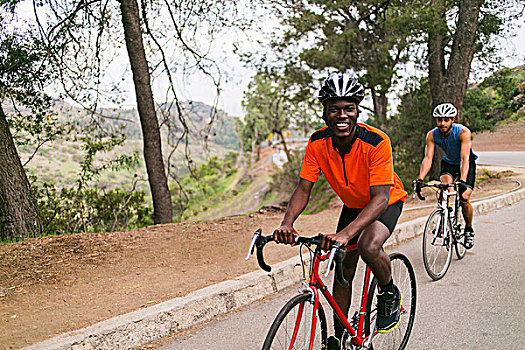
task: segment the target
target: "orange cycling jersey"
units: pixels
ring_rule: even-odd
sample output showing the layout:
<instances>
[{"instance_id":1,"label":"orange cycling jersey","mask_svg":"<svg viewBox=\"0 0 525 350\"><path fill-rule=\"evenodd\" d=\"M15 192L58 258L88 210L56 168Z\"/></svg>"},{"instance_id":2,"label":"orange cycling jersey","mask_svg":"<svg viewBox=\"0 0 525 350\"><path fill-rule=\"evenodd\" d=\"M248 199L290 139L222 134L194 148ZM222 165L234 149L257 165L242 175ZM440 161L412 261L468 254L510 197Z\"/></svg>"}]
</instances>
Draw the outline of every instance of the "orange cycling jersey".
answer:
<instances>
[{"instance_id":1,"label":"orange cycling jersey","mask_svg":"<svg viewBox=\"0 0 525 350\"><path fill-rule=\"evenodd\" d=\"M407 196L400 179L393 169L392 150L389 138L385 133L378 129L362 123L356 123L356 129L349 153L340 154L333 144L331 132L327 126L318 130L312 134L308 143L299 178L312 182L316 182L321 170L333 189L347 207L361 209L365 207L370 201L370 186L391 185L388 206L400 200L405 201Z\"/></svg>"}]
</instances>

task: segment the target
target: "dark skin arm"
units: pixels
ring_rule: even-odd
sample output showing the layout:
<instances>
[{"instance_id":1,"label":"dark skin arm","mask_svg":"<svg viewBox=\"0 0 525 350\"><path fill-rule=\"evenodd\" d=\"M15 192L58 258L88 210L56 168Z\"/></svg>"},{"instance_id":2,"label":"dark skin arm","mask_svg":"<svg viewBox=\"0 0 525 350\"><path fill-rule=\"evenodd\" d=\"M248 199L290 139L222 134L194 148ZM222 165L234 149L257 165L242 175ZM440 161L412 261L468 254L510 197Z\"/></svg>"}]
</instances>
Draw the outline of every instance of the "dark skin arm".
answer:
<instances>
[{"instance_id":1,"label":"dark skin arm","mask_svg":"<svg viewBox=\"0 0 525 350\"><path fill-rule=\"evenodd\" d=\"M322 248L325 250L330 250L332 246L335 242L339 242L341 246L345 245L354 237L379 217L387 209L391 186L371 186L370 191L371 200L367 205L360 213L355 220L350 223L346 228L335 234L322 235Z\"/></svg>"},{"instance_id":2,"label":"dark skin arm","mask_svg":"<svg viewBox=\"0 0 525 350\"><path fill-rule=\"evenodd\" d=\"M295 221L305 208L308 203L312 187L315 184L304 179L300 179L299 183L291 196L288 207L280 227L273 232L273 237L277 243L281 243L290 244L294 242L294 236L298 234L293 227Z\"/></svg>"}]
</instances>

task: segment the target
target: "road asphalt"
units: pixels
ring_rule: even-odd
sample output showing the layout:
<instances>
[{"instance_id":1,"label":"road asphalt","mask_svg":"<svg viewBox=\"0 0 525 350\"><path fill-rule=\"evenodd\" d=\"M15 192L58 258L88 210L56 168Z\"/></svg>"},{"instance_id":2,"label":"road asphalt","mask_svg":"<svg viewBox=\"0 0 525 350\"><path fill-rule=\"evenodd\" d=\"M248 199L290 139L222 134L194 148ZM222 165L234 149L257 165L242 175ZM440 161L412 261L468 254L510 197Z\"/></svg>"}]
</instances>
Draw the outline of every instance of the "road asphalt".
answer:
<instances>
[{"instance_id":1,"label":"road asphalt","mask_svg":"<svg viewBox=\"0 0 525 350\"><path fill-rule=\"evenodd\" d=\"M504 166L521 167L525 167L525 151L502 152L490 151L486 151L484 152L476 152L479 158L476 162L477 164L482 165L486 164L493 165Z\"/></svg>"},{"instance_id":2,"label":"road asphalt","mask_svg":"<svg viewBox=\"0 0 525 350\"><path fill-rule=\"evenodd\" d=\"M414 327L406 349L456 349L460 350L481 349L523 349L525 338L521 324L525 318L525 308L523 301L525 294L525 266L523 255L525 244L525 232L522 227L525 216L525 200L514 205L475 218L476 235L474 248L466 253L465 259L459 260L454 256L451 266L443 279L439 281L432 281L424 269L421 254L421 239L414 239L399 245L389 251L399 251L408 256L416 272L418 300ZM242 310L215 319L205 325L171 338L154 348L164 350L247 349L260 349L271 323L284 303L297 293L297 288L289 288L250 305ZM355 289L353 300L354 305L359 299L360 286ZM359 284L363 274L362 268L356 275L355 283ZM329 307L323 302L326 311ZM329 334L333 331L330 325Z\"/></svg>"}]
</instances>

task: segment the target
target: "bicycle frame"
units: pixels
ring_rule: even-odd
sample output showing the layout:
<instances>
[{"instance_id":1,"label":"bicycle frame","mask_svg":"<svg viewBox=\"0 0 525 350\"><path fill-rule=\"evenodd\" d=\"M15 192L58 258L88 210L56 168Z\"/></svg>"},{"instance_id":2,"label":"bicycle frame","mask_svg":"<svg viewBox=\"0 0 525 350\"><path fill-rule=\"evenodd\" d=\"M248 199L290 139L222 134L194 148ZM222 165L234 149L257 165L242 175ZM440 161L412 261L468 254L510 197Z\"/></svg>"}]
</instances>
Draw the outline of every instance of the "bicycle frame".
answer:
<instances>
[{"instance_id":1,"label":"bicycle frame","mask_svg":"<svg viewBox=\"0 0 525 350\"><path fill-rule=\"evenodd\" d=\"M324 296L333 312L346 331L343 335L344 346L349 349L360 348L372 348L372 343L378 334L375 323L377 311L372 304L376 287L380 293L380 288L369 267L365 266L364 282L362 288L361 302L353 316L349 318L342 311L321 278L319 271L321 262L328 261L327 268L324 277L328 276L332 266L332 261L336 261L335 268L335 278L343 286L349 286L349 282L345 279L342 267L346 251L351 251L357 249L357 244L342 249L337 242L332 247L330 253L322 253L322 234L312 237L303 237L295 235L293 244L307 247L311 257L310 262L305 262L300 251L304 288L283 307L274 321L264 342L263 349L271 349L275 340L280 347L286 345L285 349L291 350L298 346L302 349L312 350L320 335L322 340L326 339L327 324L323 306L320 302L320 295ZM392 337L380 338L388 343L397 344L404 349L407 343L414 320L416 296L416 284L414 271L408 259L403 254L395 253L389 255L389 259L405 272L405 277L399 276L402 290L407 292L409 309L401 306L401 315L408 311L408 318L400 337L397 333ZM264 271L271 272L271 267L265 263L263 251L266 244L275 240L272 235L262 236L262 230L258 229L254 234L245 260L247 261L257 247L257 262ZM295 344L299 339L301 344ZM397 272L397 267L393 267ZM315 249L310 248L314 245Z\"/></svg>"},{"instance_id":2,"label":"bicycle frame","mask_svg":"<svg viewBox=\"0 0 525 350\"><path fill-rule=\"evenodd\" d=\"M341 310L326 286L319 276L320 263L328 258L328 254L321 255L315 252L310 273L310 278L307 289L312 295L315 310L317 310L320 301L319 290L325 298L351 337L351 344L356 346L368 348L372 338L375 333L375 329L371 331L371 335L367 336L364 335L364 327L367 301L371 278L371 271L367 265L366 267L359 316L357 331L351 326L347 318ZM314 312L312 318L312 325L309 350L313 349L316 331L317 319L317 312ZM297 334L300 321L302 314L302 310L298 314L296 324L294 328L293 336L291 344L294 344L296 334ZM347 251L356 249L357 245L347 247Z\"/></svg>"},{"instance_id":3,"label":"bicycle frame","mask_svg":"<svg viewBox=\"0 0 525 350\"><path fill-rule=\"evenodd\" d=\"M441 209L444 214L445 222L439 222L439 226L443 228L443 233L446 233L447 227L446 223L450 220L451 226L453 230L457 230L457 223L459 211L459 195L455 183L454 186L454 192L452 193L448 191L448 188L440 189L438 197L438 202L437 206ZM454 207L453 211L449 204L450 197L455 197Z\"/></svg>"}]
</instances>

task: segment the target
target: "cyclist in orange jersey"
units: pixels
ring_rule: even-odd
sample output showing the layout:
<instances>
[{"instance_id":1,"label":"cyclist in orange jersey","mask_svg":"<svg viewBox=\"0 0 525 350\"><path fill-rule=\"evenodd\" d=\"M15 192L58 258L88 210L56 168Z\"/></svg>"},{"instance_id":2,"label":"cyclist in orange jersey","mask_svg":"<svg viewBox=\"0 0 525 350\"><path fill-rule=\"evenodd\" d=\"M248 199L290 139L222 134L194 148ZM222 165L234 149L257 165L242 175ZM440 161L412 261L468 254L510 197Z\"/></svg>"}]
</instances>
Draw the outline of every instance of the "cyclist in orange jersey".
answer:
<instances>
[{"instance_id":1,"label":"cyclist in orange jersey","mask_svg":"<svg viewBox=\"0 0 525 350\"><path fill-rule=\"evenodd\" d=\"M392 148L388 136L382 131L374 127L357 122L359 114L358 106L364 96L364 88L354 75L340 74L332 74L321 83L318 97L324 108L323 116L326 126L314 132L308 142L298 184L290 199L288 207L280 227L275 230L273 236L278 243L292 244L296 233L293 225L308 203L312 188L321 171L344 204L339 219L336 233L323 235L323 249L329 250L336 241L345 246L357 243L357 250L348 253L343 263L344 275L348 281L352 281L355 273L359 255L371 269L379 284L377 328L381 332L388 332L394 329L400 321L401 296L398 289L392 282L390 259L382 247L393 231L407 196L400 180L393 170ZM333 295L341 309L347 316L351 301L352 285L345 287L334 280ZM335 319L335 335L328 338L328 349L339 349L344 327Z\"/></svg>"}]
</instances>

